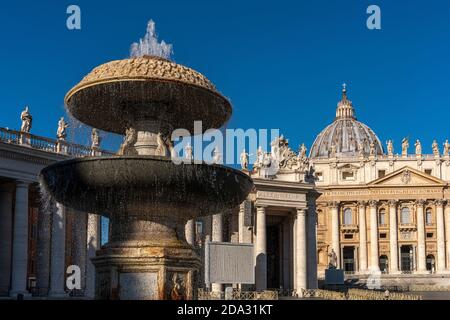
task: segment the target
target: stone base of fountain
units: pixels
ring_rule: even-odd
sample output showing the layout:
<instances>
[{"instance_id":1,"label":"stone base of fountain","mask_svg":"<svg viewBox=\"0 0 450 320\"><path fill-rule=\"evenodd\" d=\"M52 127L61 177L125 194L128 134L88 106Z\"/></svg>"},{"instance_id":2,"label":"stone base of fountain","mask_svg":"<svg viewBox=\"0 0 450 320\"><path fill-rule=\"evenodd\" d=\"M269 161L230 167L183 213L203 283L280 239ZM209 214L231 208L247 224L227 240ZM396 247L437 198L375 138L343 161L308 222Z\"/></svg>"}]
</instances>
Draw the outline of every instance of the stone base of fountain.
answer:
<instances>
[{"instance_id":1,"label":"stone base of fountain","mask_svg":"<svg viewBox=\"0 0 450 320\"><path fill-rule=\"evenodd\" d=\"M116 223L112 222L111 242L98 251L96 257L91 259L96 269L96 299L145 300L191 300L196 299L197 295L195 291L198 275L201 265L201 259L195 252L192 246L186 243L184 239L178 236L180 227L173 228L157 223L149 221L134 220L126 222L122 221Z\"/></svg>"}]
</instances>

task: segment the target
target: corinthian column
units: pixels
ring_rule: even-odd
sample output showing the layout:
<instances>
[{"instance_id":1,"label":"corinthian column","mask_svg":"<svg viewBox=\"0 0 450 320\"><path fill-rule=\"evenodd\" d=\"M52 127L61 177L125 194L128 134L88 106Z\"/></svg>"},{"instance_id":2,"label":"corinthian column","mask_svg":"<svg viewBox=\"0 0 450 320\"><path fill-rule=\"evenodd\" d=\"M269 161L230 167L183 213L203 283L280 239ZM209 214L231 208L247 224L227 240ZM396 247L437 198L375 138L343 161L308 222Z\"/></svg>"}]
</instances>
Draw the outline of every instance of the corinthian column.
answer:
<instances>
[{"instance_id":1,"label":"corinthian column","mask_svg":"<svg viewBox=\"0 0 450 320\"><path fill-rule=\"evenodd\" d=\"M318 284L317 279L317 270L318 266L317 261L317 234L316 230L317 220L317 214L315 204L315 199L308 201L307 228L307 260L308 266L307 271L308 285L308 289L317 289Z\"/></svg>"},{"instance_id":2,"label":"corinthian column","mask_svg":"<svg viewBox=\"0 0 450 320\"><path fill-rule=\"evenodd\" d=\"M376 272L380 271L379 266L379 259L378 236L378 230L377 207L377 201L369 201L370 209L370 266L369 268L371 272Z\"/></svg>"},{"instance_id":3,"label":"corinthian column","mask_svg":"<svg viewBox=\"0 0 450 320\"><path fill-rule=\"evenodd\" d=\"M445 236L444 215L444 210L445 200L436 200L436 211L437 233L437 272L443 272L446 267Z\"/></svg>"},{"instance_id":4,"label":"corinthian column","mask_svg":"<svg viewBox=\"0 0 450 320\"><path fill-rule=\"evenodd\" d=\"M367 238L366 215L366 204L364 201L360 201L359 203L358 201L359 215L359 262L360 272L363 273L367 271Z\"/></svg>"},{"instance_id":5,"label":"corinthian column","mask_svg":"<svg viewBox=\"0 0 450 320\"><path fill-rule=\"evenodd\" d=\"M425 200L416 200L417 220L417 239L418 243L417 252L417 260L418 272L426 272L426 257L425 238L425 234L424 211L424 206Z\"/></svg>"},{"instance_id":6,"label":"corinthian column","mask_svg":"<svg viewBox=\"0 0 450 320\"><path fill-rule=\"evenodd\" d=\"M307 289L307 254L306 231L306 209L297 209L296 241L296 245L297 267L296 269L297 293L301 293L301 289Z\"/></svg>"},{"instance_id":7,"label":"corinthian column","mask_svg":"<svg viewBox=\"0 0 450 320\"><path fill-rule=\"evenodd\" d=\"M52 226L51 256L50 290L49 296L56 297L62 297L66 296L65 289L65 233L66 225L65 221L66 215L66 208L62 204L56 203L56 209L53 213Z\"/></svg>"},{"instance_id":8,"label":"corinthian column","mask_svg":"<svg viewBox=\"0 0 450 320\"><path fill-rule=\"evenodd\" d=\"M256 271L255 269L256 277L256 290L258 291L267 290L267 259L266 236L266 218L265 207L257 206L256 229L256 246L255 250L256 256Z\"/></svg>"},{"instance_id":9,"label":"corinthian column","mask_svg":"<svg viewBox=\"0 0 450 320\"><path fill-rule=\"evenodd\" d=\"M220 214L216 214L212 216L212 241L215 242L223 242L223 215L221 212ZM223 285L219 283L212 283L211 287L213 292L222 292L223 290Z\"/></svg>"},{"instance_id":10,"label":"corinthian column","mask_svg":"<svg viewBox=\"0 0 450 320\"><path fill-rule=\"evenodd\" d=\"M186 223L185 230L186 241L190 244L190 245L195 246L195 221L193 218Z\"/></svg>"},{"instance_id":11,"label":"corinthian column","mask_svg":"<svg viewBox=\"0 0 450 320\"><path fill-rule=\"evenodd\" d=\"M28 251L28 200L29 184L21 181L16 181L16 188L15 207L14 220L13 248L12 257L12 272L10 296L16 297L18 294L29 295L26 288L27 284L27 273Z\"/></svg>"},{"instance_id":12,"label":"corinthian column","mask_svg":"<svg viewBox=\"0 0 450 320\"><path fill-rule=\"evenodd\" d=\"M450 201L447 201L447 205L445 207L445 225L446 243L446 255L447 271L450 271Z\"/></svg>"},{"instance_id":13,"label":"corinthian column","mask_svg":"<svg viewBox=\"0 0 450 320\"><path fill-rule=\"evenodd\" d=\"M96 255L96 251L100 249L101 243L101 216L94 214L88 214L87 229L87 235L86 239L87 243L87 252L86 273L86 283L85 296L92 299L95 297L95 286L96 274L95 267L91 261L91 258L94 258Z\"/></svg>"},{"instance_id":14,"label":"corinthian column","mask_svg":"<svg viewBox=\"0 0 450 320\"><path fill-rule=\"evenodd\" d=\"M390 262L389 273L399 273L398 258L398 242L397 211L397 201L392 199L389 203L389 218L390 240Z\"/></svg>"},{"instance_id":15,"label":"corinthian column","mask_svg":"<svg viewBox=\"0 0 450 320\"><path fill-rule=\"evenodd\" d=\"M13 192L9 188L0 188L0 295L8 295L10 287L11 267L12 239L13 232L12 228L13 224L12 222L13 216Z\"/></svg>"},{"instance_id":16,"label":"corinthian column","mask_svg":"<svg viewBox=\"0 0 450 320\"><path fill-rule=\"evenodd\" d=\"M341 264L340 252L340 242L339 221L339 213L338 209L339 207L339 203L337 202L332 202L328 204L331 208L332 228L332 248L334 251L337 257L337 268L340 268Z\"/></svg>"}]
</instances>

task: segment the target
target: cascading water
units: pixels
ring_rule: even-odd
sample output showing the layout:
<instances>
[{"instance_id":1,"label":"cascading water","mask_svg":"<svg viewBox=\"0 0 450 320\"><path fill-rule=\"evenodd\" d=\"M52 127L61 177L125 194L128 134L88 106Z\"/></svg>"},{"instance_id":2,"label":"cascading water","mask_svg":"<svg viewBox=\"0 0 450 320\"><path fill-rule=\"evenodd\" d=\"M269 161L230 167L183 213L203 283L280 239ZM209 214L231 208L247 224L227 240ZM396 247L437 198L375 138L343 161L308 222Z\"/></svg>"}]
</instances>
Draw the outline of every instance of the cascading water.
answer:
<instances>
[{"instance_id":1,"label":"cascading water","mask_svg":"<svg viewBox=\"0 0 450 320\"><path fill-rule=\"evenodd\" d=\"M198 72L167 60L172 50L171 46L157 40L153 21L149 22L146 36L139 43L132 46L132 59L109 62L96 68L90 73L65 96L66 107L73 117L85 124L103 131L126 135L118 156L106 157L87 157L60 162L41 170L41 181L47 191L59 202L75 210L98 214L110 218L111 228L110 242L103 246L92 260L96 268L96 297L100 299L195 299L201 259L184 238L184 227L187 221L194 218L228 211L238 206L247 196L253 186L251 178L240 171L222 166L203 163L176 163L171 160L169 151L171 147L170 134L175 128L182 128L194 133L194 121L202 121L203 133L208 129L219 128L230 119L232 111L230 102L219 93L211 82Z\"/></svg>"}]
</instances>

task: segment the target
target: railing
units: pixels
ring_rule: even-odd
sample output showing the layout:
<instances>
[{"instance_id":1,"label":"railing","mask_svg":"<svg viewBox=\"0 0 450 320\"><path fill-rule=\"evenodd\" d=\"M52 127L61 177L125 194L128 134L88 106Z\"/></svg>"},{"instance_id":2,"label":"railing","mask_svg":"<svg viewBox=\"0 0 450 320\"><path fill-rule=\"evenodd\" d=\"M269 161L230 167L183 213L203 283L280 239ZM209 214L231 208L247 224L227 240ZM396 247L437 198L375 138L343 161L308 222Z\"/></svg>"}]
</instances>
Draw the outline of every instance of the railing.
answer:
<instances>
[{"instance_id":1,"label":"railing","mask_svg":"<svg viewBox=\"0 0 450 320\"><path fill-rule=\"evenodd\" d=\"M233 289L231 295L228 299L231 300L278 300L278 296L279 296L277 291L263 291L259 292L255 291L242 291L238 289ZM225 292L218 292L202 289L198 289L198 300L222 300L225 296Z\"/></svg>"},{"instance_id":2,"label":"railing","mask_svg":"<svg viewBox=\"0 0 450 320\"><path fill-rule=\"evenodd\" d=\"M66 155L75 157L111 155L114 153L103 150L92 148L77 144L71 143L61 140L55 140L44 137L38 136L28 133L4 128L0 128L0 141L5 143L18 145L42 151Z\"/></svg>"},{"instance_id":3,"label":"railing","mask_svg":"<svg viewBox=\"0 0 450 320\"><path fill-rule=\"evenodd\" d=\"M399 228L401 230L415 230L416 228L416 224L414 223L400 223Z\"/></svg>"},{"instance_id":4,"label":"railing","mask_svg":"<svg viewBox=\"0 0 450 320\"><path fill-rule=\"evenodd\" d=\"M358 289L349 289L346 291L337 291L318 289L310 289L306 290L302 290L302 297L310 297L321 298L327 300L420 300L423 298L419 295L396 292L381 291Z\"/></svg>"}]
</instances>

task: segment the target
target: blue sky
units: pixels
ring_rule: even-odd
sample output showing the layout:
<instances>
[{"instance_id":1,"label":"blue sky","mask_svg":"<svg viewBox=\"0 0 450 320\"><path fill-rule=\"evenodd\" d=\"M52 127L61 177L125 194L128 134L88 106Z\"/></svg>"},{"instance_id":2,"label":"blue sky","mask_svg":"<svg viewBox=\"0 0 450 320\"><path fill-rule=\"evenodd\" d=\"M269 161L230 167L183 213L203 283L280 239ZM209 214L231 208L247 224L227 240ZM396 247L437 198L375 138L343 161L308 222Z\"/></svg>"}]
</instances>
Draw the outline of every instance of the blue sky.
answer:
<instances>
[{"instance_id":1,"label":"blue sky","mask_svg":"<svg viewBox=\"0 0 450 320\"><path fill-rule=\"evenodd\" d=\"M129 45L144 35L147 21L155 20L159 38L174 45L174 60L204 73L233 103L234 113L229 128L279 128L295 149L304 141L309 147L318 133L333 120L342 82L348 83L349 98L354 102L358 119L369 125L378 135L383 143L392 138L398 151L403 136L421 139L425 152L430 153L432 140L436 138L441 144L450 134L447 128L450 111L449 79L450 69L450 3L446 1L365 1L361 0L271 1L112 1L76 1L20 1L3 3L0 13L0 31L2 46L0 53L1 76L0 81L1 127L20 128L19 114L25 105L29 105L34 118L33 133L54 138L58 119L65 114L63 104L64 94L95 66L106 61L128 57ZM82 14L82 30L72 32L66 28L66 7L71 4L79 4ZM371 4L379 4L382 16L382 30L367 30L366 25L366 8Z\"/></svg>"}]
</instances>

